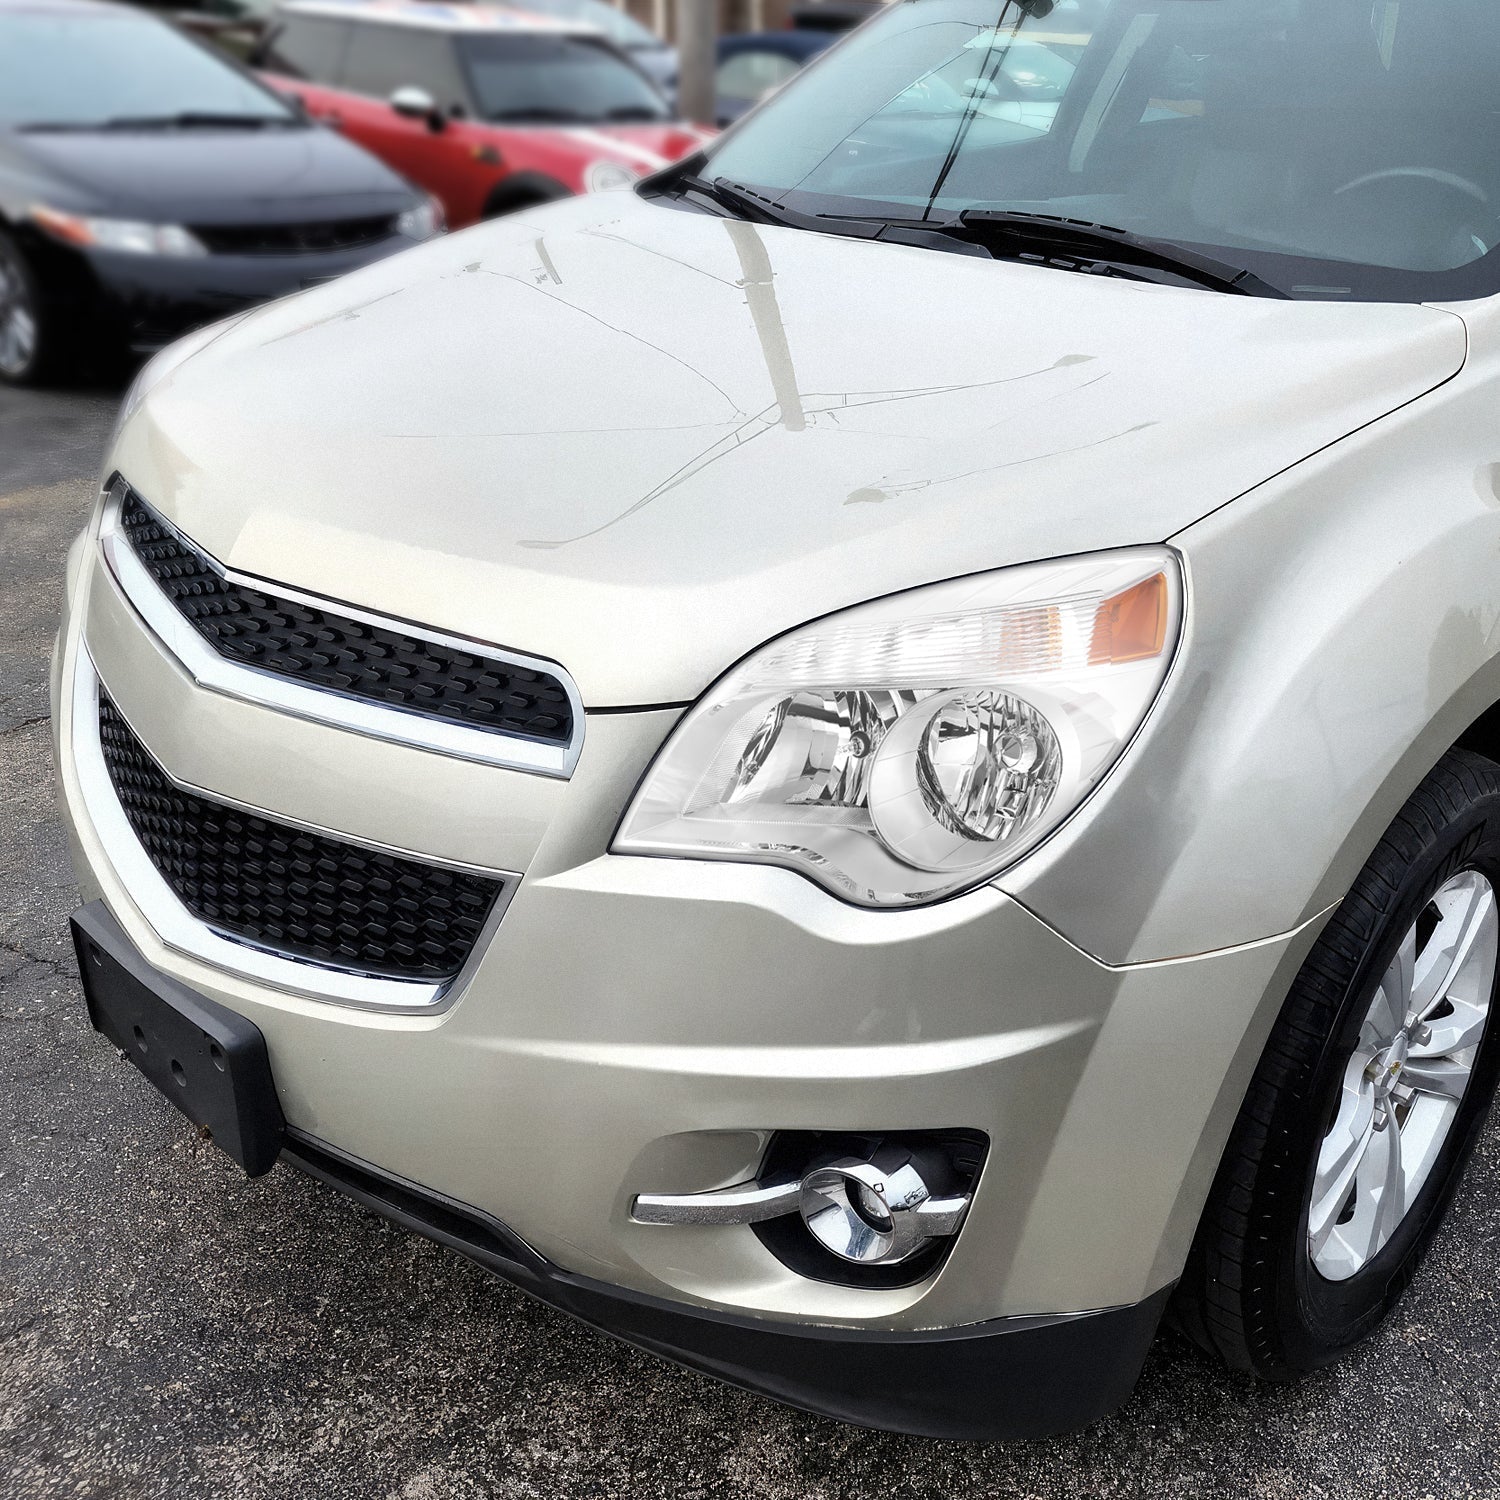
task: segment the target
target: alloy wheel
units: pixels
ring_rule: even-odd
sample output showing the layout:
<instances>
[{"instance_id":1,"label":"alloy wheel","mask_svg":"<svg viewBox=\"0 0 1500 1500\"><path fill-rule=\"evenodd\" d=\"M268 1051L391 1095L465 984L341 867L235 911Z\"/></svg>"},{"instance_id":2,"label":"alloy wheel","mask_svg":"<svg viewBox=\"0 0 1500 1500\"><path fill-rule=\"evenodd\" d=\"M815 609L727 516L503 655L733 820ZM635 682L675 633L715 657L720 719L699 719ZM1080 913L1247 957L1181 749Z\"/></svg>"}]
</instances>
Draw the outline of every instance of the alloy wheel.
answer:
<instances>
[{"instance_id":1,"label":"alloy wheel","mask_svg":"<svg viewBox=\"0 0 1500 1500\"><path fill-rule=\"evenodd\" d=\"M1491 1011L1500 956L1500 920L1494 888L1486 877L1471 869L1445 882L1406 934L1374 997L1344 1077L1334 1119L1319 1152L1308 1219L1308 1250L1315 1269L1329 1281L1344 1283L1360 1273L1390 1242L1421 1193L1445 1147L1470 1084Z\"/></svg>"},{"instance_id":2,"label":"alloy wheel","mask_svg":"<svg viewBox=\"0 0 1500 1500\"><path fill-rule=\"evenodd\" d=\"M21 268L11 257L0 250L0 374L14 379L25 375L35 358L38 336L38 320L27 280Z\"/></svg>"}]
</instances>

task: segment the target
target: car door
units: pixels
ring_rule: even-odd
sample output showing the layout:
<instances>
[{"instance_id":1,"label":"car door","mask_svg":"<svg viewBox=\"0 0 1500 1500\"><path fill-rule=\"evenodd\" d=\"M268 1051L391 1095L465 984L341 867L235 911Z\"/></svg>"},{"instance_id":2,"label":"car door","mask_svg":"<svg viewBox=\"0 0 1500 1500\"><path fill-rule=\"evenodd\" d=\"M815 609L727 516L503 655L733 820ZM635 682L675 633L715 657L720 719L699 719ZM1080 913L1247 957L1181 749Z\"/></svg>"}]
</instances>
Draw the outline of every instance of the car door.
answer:
<instances>
[{"instance_id":1,"label":"car door","mask_svg":"<svg viewBox=\"0 0 1500 1500\"><path fill-rule=\"evenodd\" d=\"M478 216L470 210L477 161L470 131L462 124L469 107L450 32L357 20L342 65L342 122L339 128L402 175L426 189L442 202L451 223L463 224ZM398 112L391 100L399 91L415 89L429 96L437 108L430 118Z\"/></svg>"}]
</instances>

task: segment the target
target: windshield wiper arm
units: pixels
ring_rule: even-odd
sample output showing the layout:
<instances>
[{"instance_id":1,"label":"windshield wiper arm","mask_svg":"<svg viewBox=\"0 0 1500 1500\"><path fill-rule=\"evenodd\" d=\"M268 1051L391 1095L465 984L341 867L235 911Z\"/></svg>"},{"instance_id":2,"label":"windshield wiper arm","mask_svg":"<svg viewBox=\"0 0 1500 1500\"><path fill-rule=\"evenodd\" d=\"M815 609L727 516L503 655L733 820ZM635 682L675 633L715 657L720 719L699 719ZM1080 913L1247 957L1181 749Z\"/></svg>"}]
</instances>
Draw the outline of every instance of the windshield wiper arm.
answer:
<instances>
[{"instance_id":1,"label":"windshield wiper arm","mask_svg":"<svg viewBox=\"0 0 1500 1500\"><path fill-rule=\"evenodd\" d=\"M692 173L679 173L669 184L670 190L678 194L691 192L709 200L735 217L758 223L800 226L811 221L810 217L789 209L743 185L724 178L709 179Z\"/></svg>"},{"instance_id":2,"label":"windshield wiper arm","mask_svg":"<svg viewBox=\"0 0 1500 1500\"><path fill-rule=\"evenodd\" d=\"M949 233L940 225L875 217L867 218L808 213L794 209L747 186L724 178L708 179L692 173L680 172L663 182L657 191L671 195L695 194L715 204L730 217L750 222L851 238L876 240L992 259L985 247Z\"/></svg>"},{"instance_id":3,"label":"windshield wiper arm","mask_svg":"<svg viewBox=\"0 0 1500 1500\"><path fill-rule=\"evenodd\" d=\"M1169 241L1138 235L1126 230L1087 221L1023 211L969 209L952 219L935 221L929 226L947 232L971 235L995 256L1018 257L1054 251L1059 257L1098 264L1115 263L1171 273L1202 286L1232 294L1289 300L1289 295L1248 269Z\"/></svg>"}]
</instances>

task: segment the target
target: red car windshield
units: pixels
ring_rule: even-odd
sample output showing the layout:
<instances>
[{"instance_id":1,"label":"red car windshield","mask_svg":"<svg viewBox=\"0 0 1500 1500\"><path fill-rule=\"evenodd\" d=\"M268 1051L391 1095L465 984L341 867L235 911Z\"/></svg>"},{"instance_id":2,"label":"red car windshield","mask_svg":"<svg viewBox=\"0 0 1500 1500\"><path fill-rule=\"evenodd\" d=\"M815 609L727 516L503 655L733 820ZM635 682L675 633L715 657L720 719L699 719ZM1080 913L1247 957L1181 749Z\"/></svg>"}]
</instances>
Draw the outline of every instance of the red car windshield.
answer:
<instances>
[{"instance_id":1,"label":"red car windshield","mask_svg":"<svg viewBox=\"0 0 1500 1500\"><path fill-rule=\"evenodd\" d=\"M591 123L665 121L671 117L668 105L653 84L629 62L602 41L586 37L487 35L461 38L460 51L480 115L486 120L522 123L570 122Z\"/></svg>"}]
</instances>

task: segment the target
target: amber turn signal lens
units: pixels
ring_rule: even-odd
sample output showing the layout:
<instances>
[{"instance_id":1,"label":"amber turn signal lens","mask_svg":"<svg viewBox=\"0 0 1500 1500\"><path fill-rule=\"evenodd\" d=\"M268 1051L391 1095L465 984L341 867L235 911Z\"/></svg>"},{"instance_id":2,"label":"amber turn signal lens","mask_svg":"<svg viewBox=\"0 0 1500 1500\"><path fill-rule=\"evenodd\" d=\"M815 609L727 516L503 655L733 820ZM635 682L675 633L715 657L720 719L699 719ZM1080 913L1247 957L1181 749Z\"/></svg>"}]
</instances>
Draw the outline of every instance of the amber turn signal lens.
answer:
<instances>
[{"instance_id":1,"label":"amber turn signal lens","mask_svg":"<svg viewBox=\"0 0 1500 1500\"><path fill-rule=\"evenodd\" d=\"M1168 630L1170 599L1168 580L1164 574L1159 573L1102 603L1096 617L1089 662L1094 666L1131 663L1158 658L1165 648Z\"/></svg>"},{"instance_id":2,"label":"amber turn signal lens","mask_svg":"<svg viewBox=\"0 0 1500 1500\"><path fill-rule=\"evenodd\" d=\"M76 246L88 246L94 244L94 237L85 219L59 211L37 205L31 208L31 219L57 238Z\"/></svg>"}]
</instances>

